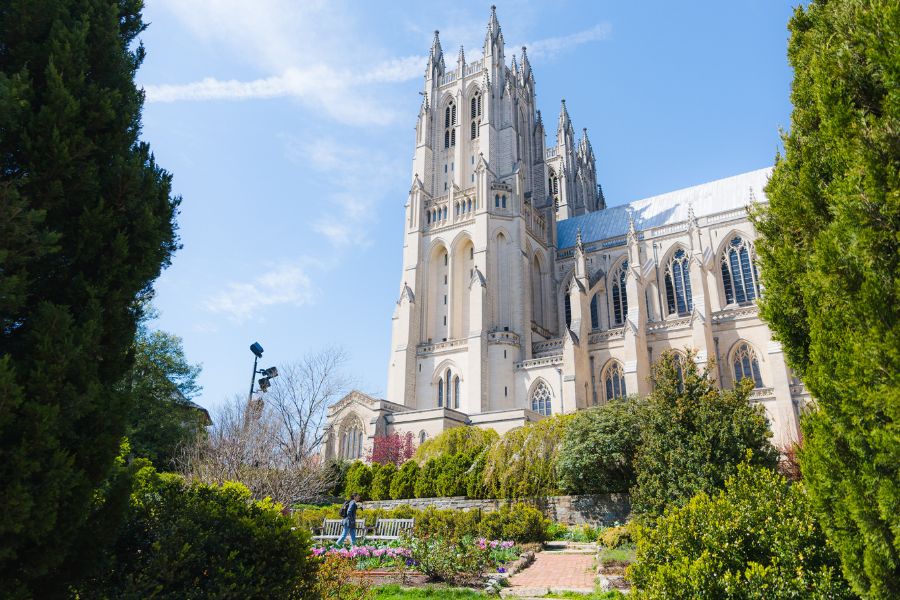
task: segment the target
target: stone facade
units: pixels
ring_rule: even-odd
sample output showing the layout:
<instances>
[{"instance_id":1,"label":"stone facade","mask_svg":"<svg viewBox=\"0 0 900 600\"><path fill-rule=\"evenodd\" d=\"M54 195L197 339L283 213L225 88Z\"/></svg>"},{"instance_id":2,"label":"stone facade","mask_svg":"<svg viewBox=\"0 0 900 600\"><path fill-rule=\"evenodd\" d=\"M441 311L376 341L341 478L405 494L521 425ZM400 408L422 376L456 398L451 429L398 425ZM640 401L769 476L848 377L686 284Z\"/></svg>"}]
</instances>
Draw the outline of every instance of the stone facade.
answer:
<instances>
[{"instance_id":1,"label":"stone facade","mask_svg":"<svg viewBox=\"0 0 900 600\"><path fill-rule=\"evenodd\" d=\"M549 414L568 413L633 393L648 394L650 367L664 350L695 351L698 364L714 360L717 381L726 388L745 376L757 383L752 398L765 407L777 446L797 440L797 414L809 395L786 366L782 351L759 316L755 302L761 292L752 248L756 233L746 214L750 204L767 202L763 191L772 169L763 169L607 209L598 181L595 157L585 129L579 139L563 100L556 128L547 132L535 103L535 78L525 49L508 63L499 23L492 9L480 59L468 63L461 48L455 66L448 67L436 32L425 72L425 89L417 121L411 185L405 212L401 285L393 316L386 401L355 392L330 410L325 455L362 458L376 435L397 431L421 441L453 426L471 425L505 431Z\"/></svg>"},{"instance_id":2,"label":"stone facade","mask_svg":"<svg viewBox=\"0 0 900 600\"><path fill-rule=\"evenodd\" d=\"M622 524L628 520L631 510L630 496L626 494L554 496L526 501L541 510L547 517L557 523L572 525L608 526L617 522ZM464 497L445 497L441 498L429 498L377 501L366 501L361 504L363 509L392 509L402 506L408 506L421 510L431 507L438 509L496 511L501 507L518 501L487 499L472 499Z\"/></svg>"}]
</instances>

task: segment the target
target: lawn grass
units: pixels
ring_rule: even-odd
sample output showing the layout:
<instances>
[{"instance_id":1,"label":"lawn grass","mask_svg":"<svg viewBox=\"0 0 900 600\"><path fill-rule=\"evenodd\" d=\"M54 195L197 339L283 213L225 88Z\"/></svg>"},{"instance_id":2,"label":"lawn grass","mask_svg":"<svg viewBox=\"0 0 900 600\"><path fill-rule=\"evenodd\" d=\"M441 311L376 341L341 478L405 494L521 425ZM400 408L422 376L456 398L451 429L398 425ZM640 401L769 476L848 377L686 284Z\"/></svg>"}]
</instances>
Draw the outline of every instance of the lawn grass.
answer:
<instances>
[{"instance_id":1,"label":"lawn grass","mask_svg":"<svg viewBox=\"0 0 900 600\"><path fill-rule=\"evenodd\" d=\"M378 600L418 600L422 599L473 600L483 600L489 598L485 593L465 589L445 587L436 585L417 588L407 588L394 584L380 587L374 589L374 597Z\"/></svg>"},{"instance_id":2,"label":"lawn grass","mask_svg":"<svg viewBox=\"0 0 900 600\"><path fill-rule=\"evenodd\" d=\"M628 563L635 562L636 546L633 544L625 544L617 548L601 550L599 557L601 564L604 564L613 561Z\"/></svg>"}]
</instances>

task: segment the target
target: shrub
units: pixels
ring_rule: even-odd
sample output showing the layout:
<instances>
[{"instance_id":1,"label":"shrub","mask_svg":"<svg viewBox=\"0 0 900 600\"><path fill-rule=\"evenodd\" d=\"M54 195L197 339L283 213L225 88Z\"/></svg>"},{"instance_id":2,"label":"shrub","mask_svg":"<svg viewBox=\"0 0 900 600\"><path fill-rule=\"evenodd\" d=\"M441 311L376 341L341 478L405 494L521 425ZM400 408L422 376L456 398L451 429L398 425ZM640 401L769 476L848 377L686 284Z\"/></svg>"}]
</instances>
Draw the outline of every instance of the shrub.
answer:
<instances>
[{"instance_id":1,"label":"shrub","mask_svg":"<svg viewBox=\"0 0 900 600\"><path fill-rule=\"evenodd\" d=\"M370 498L373 500L386 500L391 498L390 487L394 476L398 471L396 466L393 463L389 462L382 465L373 465L372 469L373 473L370 489Z\"/></svg>"},{"instance_id":2,"label":"shrub","mask_svg":"<svg viewBox=\"0 0 900 600\"><path fill-rule=\"evenodd\" d=\"M327 462L327 468L331 474L331 478L334 482L332 488L327 492L334 496L341 496L344 491L346 483L346 475L352 463L350 461L334 459Z\"/></svg>"},{"instance_id":3,"label":"shrub","mask_svg":"<svg viewBox=\"0 0 900 600\"><path fill-rule=\"evenodd\" d=\"M490 539L512 540L523 543L534 542L543 542L549 539L549 531L550 521L546 519L540 511L533 507L520 503L504 506L497 511L484 514L479 527L480 536Z\"/></svg>"},{"instance_id":4,"label":"shrub","mask_svg":"<svg viewBox=\"0 0 900 600\"><path fill-rule=\"evenodd\" d=\"M769 469L741 464L722 490L712 497L701 491L683 507L670 510L656 522L655 528L637 527L637 561L628 569L628 576L640 591L638 598L704 597L712 598L853 598L841 574L839 561L810 512L810 504L802 484L793 484Z\"/></svg>"},{"instance_id":5,"label":"shrub","mask_svg":"<svg viewBox=\"0 0 900 600\"><path fill-rule=\"evenodd\" d=\"M392 479L390 489L390 497L393 499L406 499L415 497L415 486L419 473L419 465L413 460L409 460L403 464L401 468L395 473Z\"/></svg>"},{"instance_id":6,"label":"shrub","mask_svg":"<svg viewBox=\"0 0 900 600\"><path fill-rule=\"evenodd\" d=\"M496 431L489 429L481 429L477 427L463 426L449 429L431 439L427 440L416 450L414 458L420 464L426 463L429 459L444 455L466 455L473 457L496 441L499 437Z\"/></svg>"},{"instance_id":7,"label":"shrub","mask_svg":"<svg viewBox=\"0 0 900 600\"><path fill-rule=\"evenodd\" d=\"M625 544L633 542L633 535L632 533L633 525L628 524L619 526L609 527L601 530L597 537L597 542L608 549L615 549Z\"/></svg>"},{"instance_id":8,"label":"shrub","mask_svg":"<svg viewBox=\"0 0 900 600\"><path fill-rule=\"evenodd\" d=\"M354 568L353 561L336 554L327 554L323 559L318 571L316 589L322 600L367 600L373 597L372 592L365 579L361 577L361 581L355 581L352 576Z\"/></svg>"},{"instance_id":9,"label":"shrub","mask_svg":"<svg viewBox=\"0 0 900 600\"><path fill-rule=\"evenodd\" d=\"M466 475L471 464L471 458L463 454L457 454L455 455L442 455L437 459L439 474L435 487L438 496L448 497L451 496L466 496Z\"/></svg>"},{"instance_id":10,"label":"shrub","mask_svg":"<svg viewBox=\"0 0 900 600\"><path fill-rule=\"evenodd\" d=\"M573 415L558 415L511 430L491 446L486 458L484 473L484 482L487 493L493 497L502 498L525 498L558 494L557 457L565 432L566 426Z\"/></svg>"},{"instance_id":11,"label":"shrub","mask_svg":"<svg viewBox=\"0 0 900 600\"><path fill-rule=\"evenodd\" d=\"M372 471L370 467L361 461L356 461L349 468L346 475L346 482L344 490L344 496L348 498L358 492L363 500L369 499L370 489L372 478Z\"/></svg>"},{"instance_id":12,"label":"shrub","mask_svg":"<svg viewBox=\"0 0 900 600\"><path fill-rule=\"evenodd\" d=\"M490 562L490 551L475 543L471 536L456 539L435 535L434 536L416 537L405 541L419 569L428 576L457 585L466 585L474 583L481 584L481 576Z\"/></svg>"},{"instance_id":13,"label":"shrub","mask_svg":"<svg viewBox=\"0 0 900 600\"><path fill-rule=\"evenodd\" d=\"M414 485L414 493L416 498L430 498L436 496L436 481L440 473L440 466L437 458L432 458L427 461L420 471L420 473Z\"/></svg>"},{"instance_id":14,"label":"shrub","mask_svg":"<svg viewBox=\"0 0 900 600\"><path fill-rule=\"evenodd\" d=\"M736 472L737 465L744 460L747 450L752 450L752 463L775 468L778 454L768 440L770 433L763 408L748 401L753 382L745 380L732 390L723 391L715 386L706 368L701 372L695 362L695 354L691 353L681 362L673 352L665 352L653 368L654 390L645 409L640 444L635 460L636 484L631 493L634 513L648 517L661 515L667 505L682 505L700 491L712 492L721 488L728 477Z\"/></svg>"},{"instance_id":15,"label":"shrub","mask_svg":"<svg viewBox=\"0 0 900 600\"><path fill-rule=\"evenodd\" d=\"M635 482L634 457L640 440L642 403L632 398L625 401L614 401L600 407L575 412L566 429L558 460L559 486L564 492L574 494L595 494L627 491Z\"/></svg>"},{"instance_id":16,"label":"shrub","mask_svg":"<svg viewBox=\"0 0 900 600\"><path fill-rule=\"evenodd\" d=\"M281 514L281 506L268 501L252 501L248 489L239 483L228 483L220 487L186 483L179 475L159 474L149 465L137 472L126 523L98 570L99 576L76 592L79 597L123 597L134 598L157 597L197 598L221 597L314 598L316 564L310 553L309 533L302 529L292 530L293 521Z\"/></svg>"},{"instance_id":17,"label":"shrub","mask_svg":"<svg viewBox=\"0 0 900 600\"><path fill-rule=\"evenodd\" d=\"M481 450L474 458L467 471L465 476L466 484L466 496L470 498L477 498L479 499L487 497L487 492L484 481L484 470L487 458L487 453L490 447L488 446Z\"/></svg>"}]
</instances>

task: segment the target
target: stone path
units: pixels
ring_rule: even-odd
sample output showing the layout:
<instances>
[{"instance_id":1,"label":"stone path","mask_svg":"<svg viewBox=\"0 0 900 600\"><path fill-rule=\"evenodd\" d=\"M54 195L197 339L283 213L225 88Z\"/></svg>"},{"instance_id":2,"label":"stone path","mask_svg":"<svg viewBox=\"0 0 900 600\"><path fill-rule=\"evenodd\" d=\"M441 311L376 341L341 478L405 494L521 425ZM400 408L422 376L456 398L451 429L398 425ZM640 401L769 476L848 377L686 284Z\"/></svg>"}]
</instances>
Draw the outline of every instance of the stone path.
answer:
<instances>
[{"instance_id":1,"label":"stone path","mask_svg":"<svg viewBox=\"0 0 900 600\"><path fill-rule=\"evenodd\" d=\"M595 551L585 547L583 550L552 549L536 553L534 564L510 577L510 587L501 591L502 596L531 597L539 597L551 592L573 591L589 593L595 590Z\"/></svg>"}]
</instances>

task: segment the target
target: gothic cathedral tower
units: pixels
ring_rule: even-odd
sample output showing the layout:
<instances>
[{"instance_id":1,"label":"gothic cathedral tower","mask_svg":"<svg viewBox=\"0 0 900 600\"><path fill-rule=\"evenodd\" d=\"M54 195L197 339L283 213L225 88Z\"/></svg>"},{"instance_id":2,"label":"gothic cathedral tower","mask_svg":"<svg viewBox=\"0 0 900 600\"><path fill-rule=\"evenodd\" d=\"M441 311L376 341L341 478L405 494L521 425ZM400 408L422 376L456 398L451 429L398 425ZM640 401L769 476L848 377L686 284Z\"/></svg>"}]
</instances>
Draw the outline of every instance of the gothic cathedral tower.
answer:
<instances>
[{"instance_id":1,"label":"gothic cathedral tower","mask_svg":"<svg viewBox=\"0 0 900 600\"><path fill-rule=\"evenodd\" d=\"M416 147L404 227L403 272L400 295L393 317L387 400L417 410L433 408L451 409L469 415L526 407L526 393L516 381L516 365L532 358L533 343L561 338L572 307L557 300L555 222L605 207L598 191L594 154L585 132L578 142L563 100L556 133L556 147L546 148L544 125L535 105L535 82L526 49L506 63L503 34L492 6L481 58L467 64L462 47L454 63L448 65L436 31L426 67L423 98L416 126Z\"/></svg>"}]
</instances>

